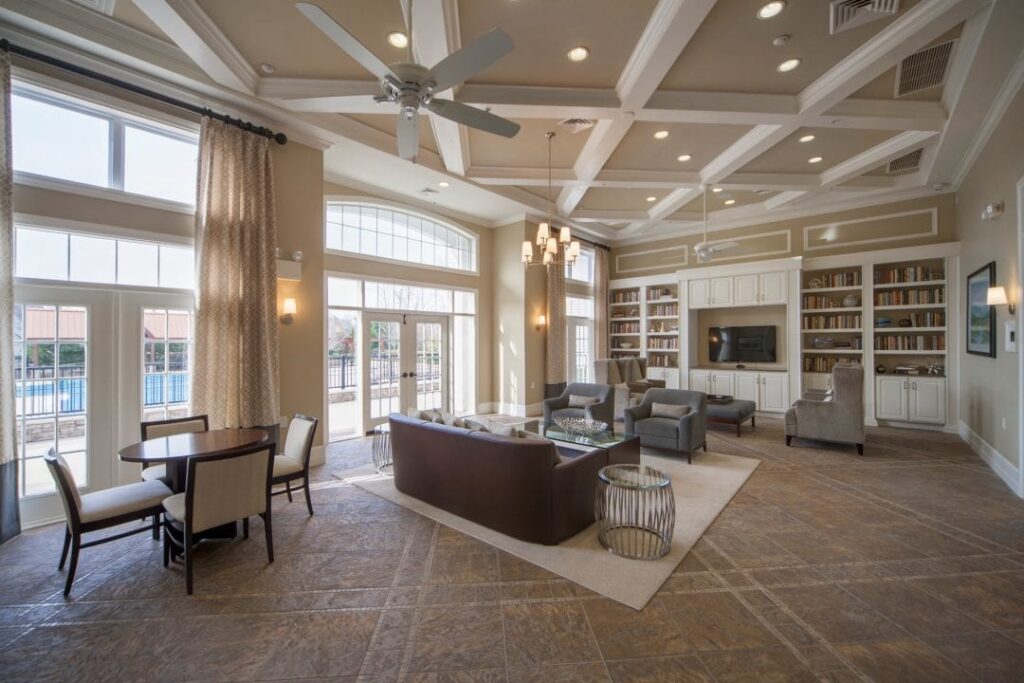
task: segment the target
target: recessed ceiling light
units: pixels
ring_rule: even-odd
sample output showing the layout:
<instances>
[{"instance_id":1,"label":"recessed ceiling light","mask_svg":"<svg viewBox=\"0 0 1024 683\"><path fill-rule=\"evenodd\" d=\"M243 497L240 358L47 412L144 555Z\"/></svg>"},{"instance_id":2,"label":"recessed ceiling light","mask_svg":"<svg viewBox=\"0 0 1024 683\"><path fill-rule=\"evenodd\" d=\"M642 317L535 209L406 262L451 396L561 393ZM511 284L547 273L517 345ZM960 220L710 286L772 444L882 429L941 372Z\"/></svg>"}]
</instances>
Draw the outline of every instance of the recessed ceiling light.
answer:
<instances>
[{"instance_id":1,"label":"recessed ceiling light","mask_svg":"<svg viewBox=\"0 0 1024 683\"><path fill-rule=\"evenodd\" d=\"M801 59L797 58L792 58L784 61L777 66L777 71L783 73L791 71L798 67L801 63Z\"/></svg>"},{"instance_id":2,"label":"recessed ceiling light","mask_svg":"<svg viewBox=\"0 0 1024 683\"><path fill-rule=\"evenodd\" d=\"M654 138L659 140L667 138L669 136L669 132L666 130L660 130L655 132L653 136Z\"/></svg>"},{"instance_id":3,"label":"recessed ceiling light","mask_svg":"<svg viewBox=\"0 0 1024 683\"><path fill-rule=\"evenodd\" d=\"M773 39L771 44L776 47L781 47L787 44L791 37L789 34L781 34Z\"/></svg>"},{"instance_id":4,"label":"recessed ceiling light","mask_svg":"<svg viewBox=\"0 0 1024 683\"><path fill-rule=\"evenodd\" d=\"M571 61L578 62L585 60L589 55L589 49L584 46L578 46L571 49L567 54L567 56Z\"/></svg>"},{"instance_id":5,"label":"recessed ceiling light","mask_svg":"<svg viewBox=\"0 0 1024 683\"><path fill-rule=\"evenodd\" d=\"M781 13L786 4L784 0L772 0L761 7L757 12L757 17L760 19L769 19L774 17Z\"/></svg>"},{"instance_id":6,"label":"recessed ceiling light","mask_svg":"<svg viewBox=\"0 0 1024 683\"><path fill-rule=\"evenodd\" d=\"M713 194L714 193L719 193L723 191L723 189L719 187L716 187L712 189Z\"/></svg>"},{"instance_id":7,"label":"recessed ceiling light","mask_svg":"<svg viewBox=\"0 0 1024 683\"><path fill-rule=\"evenodd\" d=\"M799 138L799 142L802 143L806 143L815 140L816 136L812 134L808 134L803 136Z\"/></svg>"},{"instance_id":8,"label":"recessed ceiling light","mask_svg":"<svg viewBox=\"0 0 1024 683\"><path fill-rule=\"evenodd\" d=\"M648 196L646 199L647 202L652 202L656 201L657 198L654 196Z\"/></svg>"},{"instance_id":9,"label":"recessed ceiling light","mask_svg":"<svg viewBox=\"0 0 1024 683\"><path fill-rule=\"evenodd\" d=\"M401 32L392 32L387 35L387 40L390 45L396 48L404 48L408 46L409 41L407 35Z\"/></svg>"},{"instance_id":10,"label":"recessed ceiling light","mask_svg":"<svg viewBox=\"0 0 1024 683\"><path fill-rule=\"evenodd\" d=\"M815 164L819 163L824 159L820 156L816 156L809 159L808 158L808 163Z\"/></svg>"},{"instance_id":11,"label":"recessed ceiling light","mask_svg":"<svg viewBox=\"0 0 1024 683\"><path fill-rule=\"evenodd\" d=\"M736 199L728 199L723 203L726 205L731 205L735 204Z\"/></svg>"},{"instance_id":12,"label":"recessed ceiling light","mask_svg":"<svg viewBox=\"0 0 1024 683\"><path fill-rule=\"evenodd\" d=\"M446 188L450 186L450 183L446 181L441 181L437 184L442 188Z\"/></svg>"},{"instance_id":13,"label":"recessed ceiling light","mask_svg":"<svg viewBox=\"0 0 1024 683\"><path fill-rule=\"evenodd\" d=\"M689 154L683 154L679 156L678 155L677 160L680 162L686 162L692 159L692 156Z\"/></svg>"},{"instance_id":14,"label":"recessed ceiling light","mask_svg":"<svg viewBox=\"0 0 1024 683\"><path fill-rule=\"evenodd\" d=\"M276 71L276 67L272 64L268 63L262 63L258 66L262 72L269 75L274 73Z\"/></svg>"}]
</instances>

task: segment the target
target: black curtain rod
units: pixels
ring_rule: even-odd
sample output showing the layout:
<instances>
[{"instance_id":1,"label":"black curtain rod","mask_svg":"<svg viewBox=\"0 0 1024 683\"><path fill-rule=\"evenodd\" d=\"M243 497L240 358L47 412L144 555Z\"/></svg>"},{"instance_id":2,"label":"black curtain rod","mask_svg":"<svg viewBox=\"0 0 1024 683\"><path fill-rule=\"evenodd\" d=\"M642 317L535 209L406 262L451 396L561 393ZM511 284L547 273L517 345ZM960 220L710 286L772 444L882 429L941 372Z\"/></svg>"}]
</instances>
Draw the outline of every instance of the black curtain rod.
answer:
<instances>
[{"instance_id":1,"label":"black curtain rod","mask_svg":"<svg viewBox=\"0 0 1024 683\"><path fill-rule=\"evenodd\" d=\"M6 39L1 39L0 47L3 51L33 60L131 92L202 116L206 116L247 131L273 140L282 145L287 142L287 136L283 133L276 133L269 129L244 120L235 118L135 85L35 51L12 44Z\"/></svg>"}]
</instances>

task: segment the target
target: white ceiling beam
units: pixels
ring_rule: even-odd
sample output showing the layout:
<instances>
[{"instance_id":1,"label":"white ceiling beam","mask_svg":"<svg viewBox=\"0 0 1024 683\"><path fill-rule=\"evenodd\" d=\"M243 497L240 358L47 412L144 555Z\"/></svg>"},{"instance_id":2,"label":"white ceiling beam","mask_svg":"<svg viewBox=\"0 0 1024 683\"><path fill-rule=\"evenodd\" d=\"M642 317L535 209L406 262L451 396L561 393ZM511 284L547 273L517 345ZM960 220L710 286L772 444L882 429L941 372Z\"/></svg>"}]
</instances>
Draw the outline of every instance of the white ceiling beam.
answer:
<instances>
[{"instance_id":1,"label":"white ceiling beam","mask_svg":"<svg viewBox=\"0 0 1024 683\"><path fill-rule=\"evenodd\" d=\"M932 131L907 131L896 135L889 139L824 171L820 175L822 188L829 188L851 180L874 168L889 162L921 147L938 134Z\"/></svg>"},{"instance_id":2,"label":"white ceiling beam","mask_svg":"<svg viewBox=\"0 0 1024 683\"><path fill-rule=\"evenodd\" d=\"M804 191L785 191L764 200L761 205L767 210L771 210L786 205L804 196L808 193Z\"/></svg>"},{"instance_id":3,"label":"white ceiling beam","mask_svg":"<svg viewBox=\"0 0 1024 683\"><path fill-rule=\"evenodd\" d=\"M136 6L197 64L205 72L216 82L224 86L250 94L255 93L259 77L254 69L195 0L133 0Z\"/></svg>"},{"instance_id":4,"label":"white ceiling beam","mask_svg":"<svg viewBox=\"0 0 1024 683\"><path fill-rule=\"evenodd\" d=\"M629 221L642 220L646 213L645 211L629 210L597 209L579 209L571 216L575 220L584 222L597 221L604 222Z\"/></svg>"}]
</instances>

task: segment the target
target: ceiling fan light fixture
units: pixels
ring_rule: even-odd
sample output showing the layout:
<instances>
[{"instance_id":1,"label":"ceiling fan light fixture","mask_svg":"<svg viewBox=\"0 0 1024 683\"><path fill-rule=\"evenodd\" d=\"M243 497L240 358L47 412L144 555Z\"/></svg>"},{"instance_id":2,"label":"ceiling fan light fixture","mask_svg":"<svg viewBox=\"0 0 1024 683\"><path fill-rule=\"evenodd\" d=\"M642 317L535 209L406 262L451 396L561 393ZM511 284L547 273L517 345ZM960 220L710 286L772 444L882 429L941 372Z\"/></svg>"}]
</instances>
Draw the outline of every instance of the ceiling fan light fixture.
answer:
<instances>
[{"instance_id":1,"label":"ceiling fan light fixture","mask_svg":"<svg viewBox=\"0 0 1024 683\"><path fill-rule=\"evenodd\" d=\"M395 31L387 34L387 42L393 47L401 49L407 47L409 43L408 36L402 32Z\"/></svg>"},{"instance_id":2,"label":"ceiling fan light fixture","mask_svg":"<svg viewBox=\"0 0 1024 683\"><path fill-rule=\"evenodd\" d=\"M786 73L794 70L801 64L802 60L799 58L792 58L784 61L780 63L777 67L777 71L781 73Z\"/></svg>"},{"instance_id":3,"label":"ceiling fan light fixture","mask_svg":"<svg viewBox=\"0 0 1024 683\"><path fill-rule=\"evenodd\" d=\"M765 20L773 18L782 12L786 5L785 0L773 0L763 5L757 12L757 17L760 19Z\"/></svg>"},{"instance_id":4,"label":"ceiling fan light fixture","mask_svg":"<svg viewBox=\"0 0 1024 683\"><path fill-rule=\"evenodd\" d=\"M577 46L568 51L567 56L570 61L577 62L581 62L588 58L590 51L588 47L580 45L582 46Z\"/></svg>"},{"instance_id":5,"label":"ceiling fan light fixture","mask_svg":"<svg viewBox=\"0 0 1024 683\"><path fill-rule=\"evenodd\" d=\"M686 162L691 160L692 156L689 154L683 154L677 157L677 161L682 162Z\"/></svg>"},{"instance_id":6,"label":"ceiling fan light fixture","mask_svg":"<svg viewBox=\"0 0 1024 683\"><path fill-rule=\"evenodd\" d=\"M815 140L816 136L812 134L808 134L799 138L799 143L807 143Z\"/></svg>"},{"instance_id":7,"label":"ceiling fan light fixture","mask_svg":"<svg viewBox=\"0 0 1024 683\"><path fill-rule=\"evenodd\" d=\"M659 130L653 134L653 137L658 140L663 140L669 136L669 131L665 130Z\"/></svg>"}]
</instances>

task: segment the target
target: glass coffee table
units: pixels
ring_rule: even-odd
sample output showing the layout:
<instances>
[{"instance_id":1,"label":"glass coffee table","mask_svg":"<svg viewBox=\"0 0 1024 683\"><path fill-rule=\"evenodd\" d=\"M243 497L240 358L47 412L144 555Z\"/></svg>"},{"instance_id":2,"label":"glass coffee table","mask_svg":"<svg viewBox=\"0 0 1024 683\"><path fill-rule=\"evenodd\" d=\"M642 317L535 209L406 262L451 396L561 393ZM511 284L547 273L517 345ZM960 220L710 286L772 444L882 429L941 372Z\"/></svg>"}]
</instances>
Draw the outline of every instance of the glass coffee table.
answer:
<instances>
[{"instance_id":1,"label":"glass coffee table","mask_svg":"<svg viewBox=\"0 0 1024 683\"><path fill-rule=\"evenodd\" d=\"M632 464L639 465L640 461L640 441L638 435L628 434L617 434L611 431L604 431L587 436L565 432L554 426L548 428L542 435L558 444L564 444L573 450L590 450L598 448L608 451L608 465ZM563 451L564 455L570 456Z\"/></svg>"}]
</instances>

